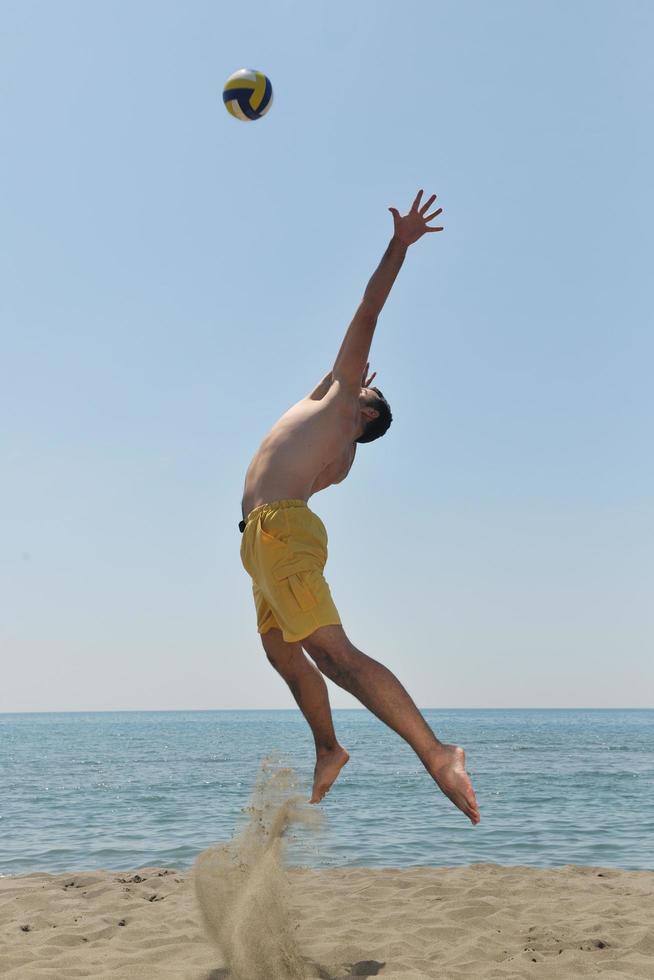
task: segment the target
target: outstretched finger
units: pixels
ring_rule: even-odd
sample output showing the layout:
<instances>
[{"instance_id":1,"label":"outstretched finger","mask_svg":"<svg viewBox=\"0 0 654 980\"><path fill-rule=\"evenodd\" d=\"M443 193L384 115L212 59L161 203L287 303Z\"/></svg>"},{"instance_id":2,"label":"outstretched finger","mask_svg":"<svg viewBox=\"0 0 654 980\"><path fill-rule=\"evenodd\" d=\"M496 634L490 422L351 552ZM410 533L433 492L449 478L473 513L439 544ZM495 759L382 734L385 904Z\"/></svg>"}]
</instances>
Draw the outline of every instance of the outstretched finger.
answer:
<instances>
[{"instance_id":1,"label":"outstretched finger","mask_svg":"<svg viewBox=\"0 0 654 980\"><path fill-rule=\"evenodd\" d=\"M420 209L420 214L424 216L424 215L429 209L436 199L437 195L433 194L429 198Z\"/></svg>"},{"instance_id":2,"label":"outstretched finger","mask_svg":"<svg viewBox=\"0 0 654 980\"><path fill-rule=\"evenodd\" d=\"M368 379L366 383L365 387L369 387L376 376L378 372L373 372L373 373Z\"/></svg>"},{"instance_id":3,"label":"outstretched finger","mask_svg":"<svg viewBox=\"0 0 654 980\"><path fill-rule=\"evenodd\" d=\"M416 196L411 209L412 210L414 211L418 209L423 192L422 188Z\"/></svg>"},{"instance_id":4,"label":"outstretched finger","mask_svg":"<svg viewBox=\"0 0 654 980\"><path fill-rule=\"evenodd\" d=\"M425 215L424 218L425 221L429 221L441 214L443 210L442 208L438 208L436 211L429 215Z\"/></svg>"},{"instance_id":5,"label":"outstretched finger","mask_svg":"<svg viewBox=\"0 0 654 980\"><path fill-rule=\"evenodd\" d=\"M438 226L440 227L428 227L424 230L427 232L440 232L445 229L444 228L443 226Z\"/></svg>"}]
</instances>

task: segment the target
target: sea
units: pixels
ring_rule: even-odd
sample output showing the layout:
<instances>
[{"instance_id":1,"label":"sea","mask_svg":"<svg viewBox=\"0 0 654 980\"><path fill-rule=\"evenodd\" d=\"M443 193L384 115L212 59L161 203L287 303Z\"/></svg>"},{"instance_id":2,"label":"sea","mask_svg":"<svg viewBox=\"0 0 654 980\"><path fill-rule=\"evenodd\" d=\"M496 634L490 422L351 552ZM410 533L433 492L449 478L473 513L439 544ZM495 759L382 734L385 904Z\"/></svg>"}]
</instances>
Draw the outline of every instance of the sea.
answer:
<instances>
[{"instance_id":1,"label":"sea","mask_svg":"<svg viewBox=\"0 0 654 980\"><path fill-rule=\"evenodd\" d=\"M654 869L654 710L424 710L424 715L441 740L464 745L483 820L476 828L442 795L407 745L366 710L335 710L336 733L352 759L320 808L324 816L319 830L293 831L287 844L288 864L313 868L451 866L485 863L545 867L573 864L633 869ZM299 792L309 795L314 760L312 737L299 711L290 710L196 711L0 714L0 874L151 867L189 868L202 849L228 839L243 825L253 786L262 765L293 768Z\"/></svg>"}]
</instances>

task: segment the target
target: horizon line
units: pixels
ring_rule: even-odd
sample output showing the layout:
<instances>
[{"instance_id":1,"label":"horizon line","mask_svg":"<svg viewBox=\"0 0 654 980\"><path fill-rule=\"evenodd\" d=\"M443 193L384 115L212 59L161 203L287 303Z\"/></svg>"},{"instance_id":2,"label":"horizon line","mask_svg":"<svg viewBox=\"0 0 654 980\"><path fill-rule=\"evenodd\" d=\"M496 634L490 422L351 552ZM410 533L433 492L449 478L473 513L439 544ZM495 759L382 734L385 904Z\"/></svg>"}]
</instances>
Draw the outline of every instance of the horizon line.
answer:
<instances>
[{"instance_id":1,"label":"horizon line","mask_svg":"<svg viewBox=\"0 0 654 980\"><path fill-rule=\"evenodd\" d=\"M154 713L152 714L171 713L261 712L284 712L301 714L299 708L287 708L167 708L155 709L151 708L71 709L5 710L0 711L0 717L14 715L46 715L79 714ZM637 707L629 706L544 706L538 707L528 706L484 707L441 706L429 707L419 707L419 711L584 711L653 711L654 706L643 706ZM365 707L332 708L332 712L353 711L372 713Z\"/></svg>"}]
</instances>

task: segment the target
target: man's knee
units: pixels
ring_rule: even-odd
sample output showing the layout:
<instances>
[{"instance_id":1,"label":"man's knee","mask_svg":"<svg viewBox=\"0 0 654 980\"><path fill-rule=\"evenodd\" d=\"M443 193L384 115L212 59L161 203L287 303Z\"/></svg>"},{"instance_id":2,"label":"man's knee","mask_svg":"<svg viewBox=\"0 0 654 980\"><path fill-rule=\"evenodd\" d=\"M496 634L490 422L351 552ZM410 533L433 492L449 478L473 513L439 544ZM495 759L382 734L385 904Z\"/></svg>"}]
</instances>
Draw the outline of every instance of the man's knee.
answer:
<instances>
[{"instance_id":1,"label":"man's knee","mask_svg":"<svg viewBox=\"0 0 654 980\"><path fill-rule=\"evenodd\" d=\"M341 626L328 626L319 628L302 642L303 647L322 672L331 677L335 674L339 675L350 668L353 648Z\"/></svg>"},{"instance_id":2,"label":"man's knee","mask_svg":"<svg viewBox=\"0 0 654 980\"><path fill-rule=\"evenodd\" d=\"M281 672L292 666L293 662L301 652L301 648L299 644L292 644L284 641L281 631L274 628L261 635L261 639L267 658L274 668Z\"/></svg>"}]
</instances>

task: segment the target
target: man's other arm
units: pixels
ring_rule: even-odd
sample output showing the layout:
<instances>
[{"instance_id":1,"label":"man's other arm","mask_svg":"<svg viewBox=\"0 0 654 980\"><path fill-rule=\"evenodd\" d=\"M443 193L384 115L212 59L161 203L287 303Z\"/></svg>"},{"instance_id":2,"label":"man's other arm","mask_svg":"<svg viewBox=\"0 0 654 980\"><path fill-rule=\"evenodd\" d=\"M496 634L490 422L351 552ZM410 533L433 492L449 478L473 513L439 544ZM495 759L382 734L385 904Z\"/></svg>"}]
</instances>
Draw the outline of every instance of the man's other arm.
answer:
<instances>
[{"instance_id":1,"label":"man's other arm","mask_svg":"<svg viewBox=\"0 0 654 980\"><path fill-rule=\"evenodd\" d=\"M324 397L331 386L333 381L333 374L331 370L325 376L307 397L312 400L320 400Z\"/></svg>"}]
</instances>

